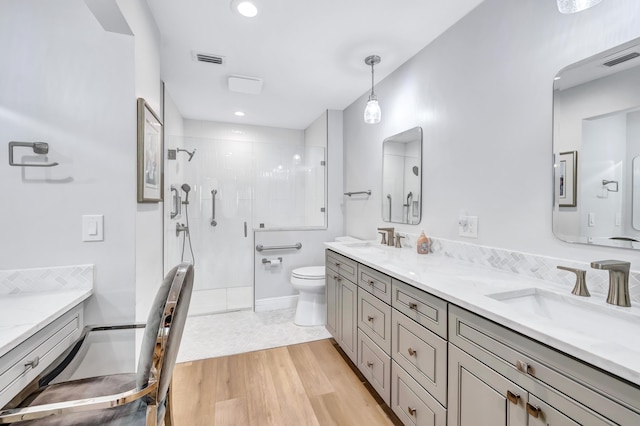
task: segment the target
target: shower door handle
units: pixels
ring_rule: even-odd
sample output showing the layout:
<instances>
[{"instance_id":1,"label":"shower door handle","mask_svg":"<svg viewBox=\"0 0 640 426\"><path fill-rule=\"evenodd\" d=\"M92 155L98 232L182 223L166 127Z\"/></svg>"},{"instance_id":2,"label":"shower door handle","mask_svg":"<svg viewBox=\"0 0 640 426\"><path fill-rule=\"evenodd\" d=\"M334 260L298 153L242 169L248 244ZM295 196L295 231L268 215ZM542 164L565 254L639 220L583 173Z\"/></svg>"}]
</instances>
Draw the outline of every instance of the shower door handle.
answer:
<instances>
[{"instance_id":1,"label":"shower door handle","mask_svg":"<svg viewBox=\"0 0 640 426\"><path fill-rule=\"evenodd\" d=\"M244 236L246 239L248 235L247 234L247 223L245 220L244 225Z\"/></svg>"},{"instance_id":2,"label":"shower door handle","mask_svg":"<svg viewBox=\"0 0 640 426\"><path fill-rule=\"evenodd\" d=\"M218 191L214 189L211 190L212 200L212 218L210 222L210 225L213 227L217 226L217 223L215 219L215 197Z\"/></svg>"}]
</instances>

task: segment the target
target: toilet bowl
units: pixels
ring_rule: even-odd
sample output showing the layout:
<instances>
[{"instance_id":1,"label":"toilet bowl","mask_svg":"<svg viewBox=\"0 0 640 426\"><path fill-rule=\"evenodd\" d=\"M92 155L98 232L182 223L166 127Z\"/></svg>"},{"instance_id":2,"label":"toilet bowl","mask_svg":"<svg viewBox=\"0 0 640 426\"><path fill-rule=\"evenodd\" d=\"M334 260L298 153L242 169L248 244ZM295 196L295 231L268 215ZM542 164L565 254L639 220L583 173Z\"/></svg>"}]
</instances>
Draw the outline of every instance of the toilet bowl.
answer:
<instances>
[{"instance_id":1,"label":"toilet bowl","mask_svg":"<svg viewBox=\"0 0 640 426\"><path fill-rule=\"evenodd\" d=\"M294 322L296 325L307 326L324 325L326 320L325 273L325 266L310 266L295 269L291 272L291 283L293 287L299 291L299 295Z\"/></svg>"}]
</instances>

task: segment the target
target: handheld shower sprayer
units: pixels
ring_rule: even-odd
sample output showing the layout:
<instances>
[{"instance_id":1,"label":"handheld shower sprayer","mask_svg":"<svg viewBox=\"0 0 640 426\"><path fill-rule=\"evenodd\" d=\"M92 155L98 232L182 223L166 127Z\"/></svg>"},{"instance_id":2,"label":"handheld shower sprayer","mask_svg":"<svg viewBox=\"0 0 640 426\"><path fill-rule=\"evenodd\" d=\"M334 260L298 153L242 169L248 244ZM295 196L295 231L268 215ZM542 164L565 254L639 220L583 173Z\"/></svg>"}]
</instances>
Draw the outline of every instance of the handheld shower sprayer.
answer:
<instances>
[{"instance_id":1,"label":"handheld shower sprayer","mask_svg":"<svg viewBox=\"0 0 640 426\"><path fill-rule=\"evenodd\" d=\"M183 202L183 204L188 204L189 193L191 190L191 186L186 183L184 183L181 187L181 188L185 193L185 199Z\"/></svg>"}]
</instances>

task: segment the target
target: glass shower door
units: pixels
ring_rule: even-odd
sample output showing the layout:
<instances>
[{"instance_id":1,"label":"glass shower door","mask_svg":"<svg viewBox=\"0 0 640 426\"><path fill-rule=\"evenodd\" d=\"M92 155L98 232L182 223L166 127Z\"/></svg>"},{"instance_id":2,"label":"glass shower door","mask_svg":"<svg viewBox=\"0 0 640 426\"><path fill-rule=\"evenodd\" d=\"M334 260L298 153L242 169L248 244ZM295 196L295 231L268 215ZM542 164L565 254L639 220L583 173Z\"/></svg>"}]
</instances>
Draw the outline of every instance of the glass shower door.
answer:
<instances>
[{"instance_id":1,"label":"glass shower door","mask_svg":"<svg viewBox=\"0 0 640 426\"><path fill-rule=\"evenodd\" d=\"M233 310L253 308L253 254L252 193L253 176L252 169L252 143L245 142L191 138L184 138L184 147L189 150L197 149L191 162L185 162L183 174L185 182L193 187L188 207L190 233L195 257L195 273L194 292L189 315L200 315Z\"/></svg>"}]
</instances>

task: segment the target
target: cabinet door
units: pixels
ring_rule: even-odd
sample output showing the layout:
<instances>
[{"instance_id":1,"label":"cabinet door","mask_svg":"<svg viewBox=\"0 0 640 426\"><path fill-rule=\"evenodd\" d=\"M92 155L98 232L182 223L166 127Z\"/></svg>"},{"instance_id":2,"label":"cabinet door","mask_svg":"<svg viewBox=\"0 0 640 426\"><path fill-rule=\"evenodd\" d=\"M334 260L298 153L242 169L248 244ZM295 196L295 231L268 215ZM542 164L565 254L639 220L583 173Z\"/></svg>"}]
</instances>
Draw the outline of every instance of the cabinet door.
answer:
<instances>
[{"instance_id":1,"label":"cabinet door","mask_svg":"<svg viewBox=\"0 0 640 426\"><path fill-rule=\"evenodd\" d=\"M525 405L527 401L527 394L525 390L449 343L449 389L448 426L498 426L502 425L517 426L527 426L527 415Z\"/></svg>"},{"instance_id":2,"label":"cabinet door","mask_svg":"<svg viewBox=\"0 0 640 426\"><path fill-rule=\"evenodd\" d=\"M357 364L357 286L353 283L345 279L341 279L339 287L339 304L340 310L338 314L339 324L339 332L341 337L339 341L341 347L353 362Z\"/></svg>"},{"instance_id":3,"label":"cabinet door","mask_svg":"<svg viewBox=\"0 0 640 426\"><path fill-rule=\"evenodd\" d=\"M337 342L340 342L341 338L338 331L338 314L339 310L338 301L338 292L340 284L338 275L329 271L326 275L326 284L325 288L326 296L326 307L327 311L326 320L326 328L331 334Z\"/></svg>"}]
</instances>

